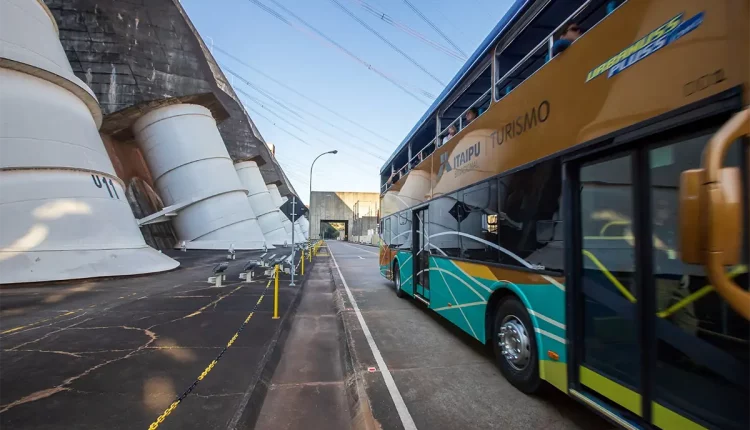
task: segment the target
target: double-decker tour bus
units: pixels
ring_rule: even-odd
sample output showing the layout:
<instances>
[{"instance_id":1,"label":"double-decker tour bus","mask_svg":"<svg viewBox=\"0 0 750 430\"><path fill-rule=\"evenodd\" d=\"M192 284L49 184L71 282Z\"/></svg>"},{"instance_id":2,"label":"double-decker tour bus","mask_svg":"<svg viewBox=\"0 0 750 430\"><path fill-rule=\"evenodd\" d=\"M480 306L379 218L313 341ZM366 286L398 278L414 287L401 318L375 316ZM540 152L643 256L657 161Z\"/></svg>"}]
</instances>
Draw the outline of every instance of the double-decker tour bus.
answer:
<instances>
[{"instance_id":1,"label":"double-decker tour bus","mask_svg":"<svg viewBox=\"0 0 750 430\"><path fill-rule=\"evenodd\" d=\"M749 429L749 346L750 293L748 289L750 154L750 0L517 0L381 169L380 271L395 284L396 294L411 296L493 350L502 375L521 391L530 394L546 383L560 389L624 428L698 429L702 428Z\"/></svg>"}]
</instances>

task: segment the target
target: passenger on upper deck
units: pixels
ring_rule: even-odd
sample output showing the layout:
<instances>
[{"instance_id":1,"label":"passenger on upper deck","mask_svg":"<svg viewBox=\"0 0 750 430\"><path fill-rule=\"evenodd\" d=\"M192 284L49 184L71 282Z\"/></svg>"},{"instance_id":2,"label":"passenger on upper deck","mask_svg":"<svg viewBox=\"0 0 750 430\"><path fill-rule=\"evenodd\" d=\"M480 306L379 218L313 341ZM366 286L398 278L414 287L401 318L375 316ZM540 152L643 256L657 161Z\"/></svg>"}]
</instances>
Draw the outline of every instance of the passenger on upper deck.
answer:
<instances>
[{"instance_id":1,"label":"passenger on upper deck","mask_svg":"<svg viewBox=\"0 0 750 430\"><path fill-rule=\"evenodd\" d=\"M478 117L478 113L476 108L472 107L467 112L465 116L465 120L464 127L469 124Z\"/></svg>"},{"instance_id":2,"label":"passenger on upper deck","mask_svg":"<svg viewBox=\"0 0 750 430\"><path fill-rule=\"evenodd\" d=\"M448 128L448 132L443 138L441 144L444 144L448 142L457 132L456 126L451 124Z\"/></svg>"},{"instance_id":3,"label":"passenger on upper deck","mask_svg":"<svg viewBox=\"0 0 750 430\"><path fill-rule=\"evenodd\" d=\"M419 152L413 159L410 166L411 166L412 169L418 166L423 160L423 156L422 152Z\"/></svg>"},{"instance_id":4,"label":"passenger on upper deck","mask_svg":"<svg viewBox=\"0 0 750 430\"><path fill-rule=\"evenodd\" d=\"M577 39L583 34L582 28L576 23L569 23L564 29L560 36L558 40L554 42L552 49L552 55L553 57L562 52L566 49Z\"/></svg>"}]
</instances>

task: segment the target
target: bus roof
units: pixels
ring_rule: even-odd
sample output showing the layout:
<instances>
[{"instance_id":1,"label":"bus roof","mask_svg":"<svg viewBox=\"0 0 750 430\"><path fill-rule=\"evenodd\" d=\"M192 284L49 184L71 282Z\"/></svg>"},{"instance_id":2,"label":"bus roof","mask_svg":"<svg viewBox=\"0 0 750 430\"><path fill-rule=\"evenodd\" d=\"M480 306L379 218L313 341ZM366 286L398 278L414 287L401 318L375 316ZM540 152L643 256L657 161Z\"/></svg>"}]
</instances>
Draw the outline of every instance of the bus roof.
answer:
<instances>
[{"instance_id":1,"label":"bus roof","mask_svg":"<svg viewBox=\"0 0 750 430\"><path fill-rule=\"evenodd\" d=\"M467 75L471 72L478 61L482 59L489 50L493 49L495 44L516 21L534 0L515 0L506 13L479 46L471 56L436 99L391 155L381 168L381 175L385 172L388 167L394 160L398 153L404 149L417 132L434 113L462 80Z\"/></svg>"}]
</instances>

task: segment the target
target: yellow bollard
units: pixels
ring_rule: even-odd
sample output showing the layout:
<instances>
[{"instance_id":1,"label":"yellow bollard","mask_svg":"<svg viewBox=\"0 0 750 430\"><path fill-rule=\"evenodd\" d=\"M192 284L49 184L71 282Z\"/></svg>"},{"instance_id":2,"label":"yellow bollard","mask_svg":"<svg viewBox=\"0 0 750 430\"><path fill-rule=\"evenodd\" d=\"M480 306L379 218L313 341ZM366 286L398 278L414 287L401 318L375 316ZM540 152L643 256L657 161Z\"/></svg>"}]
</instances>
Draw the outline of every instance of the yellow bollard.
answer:
<instances>
[{"instance_id":1,"label":"yellow bollard","mask_svg":"<svg viewBox=\"0 0 750 430\"><path fill-rule=\"evenodd\" d=\"M279 265L275 265L274 272L275 277L274 284L274 310L273 319L277 319L279 318L278 313L278 300L279 278Z\"/></svg>"},{"instance_id":2,"label":"yellow bollard","mask_svg":"<svg viewBox=\"0 0 750 430\"><path fill-rule=\"evenodd\" d=\"M302 249L301 260L301 275L304 276L305 258L304 249Z\"/></svg>"}]
</instances>

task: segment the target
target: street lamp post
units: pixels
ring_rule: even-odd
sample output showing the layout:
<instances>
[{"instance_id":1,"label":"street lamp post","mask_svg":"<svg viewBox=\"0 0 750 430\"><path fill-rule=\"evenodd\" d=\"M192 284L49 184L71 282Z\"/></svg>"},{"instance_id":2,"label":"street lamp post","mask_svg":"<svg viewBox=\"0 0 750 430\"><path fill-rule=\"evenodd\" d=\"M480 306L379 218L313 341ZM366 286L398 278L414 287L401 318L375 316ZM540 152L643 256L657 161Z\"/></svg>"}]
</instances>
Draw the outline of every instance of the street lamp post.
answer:
<instances>
[{"instance_id":1,"label":"street lamp post","mask_svg":"<svg viewBox=\"0 0 750 430\"><path fill-rule=\"evenodd\" d=\"M291 214L292 218L291 220L293 228L292 229L292 239L291 262L291 281L289 286L295 286L294 279L295 272L296 268L295 263L295 252L296 248L295 241L295 229L294 231L296 212L296 196L293 195L291 204L292 208L292 212Z\"/></svg>"},{"instance_id":2,"label":"street lamp post","mask_svg":"<svg viewBox=\"0 0 750 430\"><path fill-rule=\"evenodd\" d=\"M312 206L312 180L313 168L316 161L322 156L328 154L337 154L338 150L331 150L333 151L328 151L321 154L316 157L313 161L311 165L310 171L309 186L309 204L311 208Z\"/></svg>"}]
</instances>

